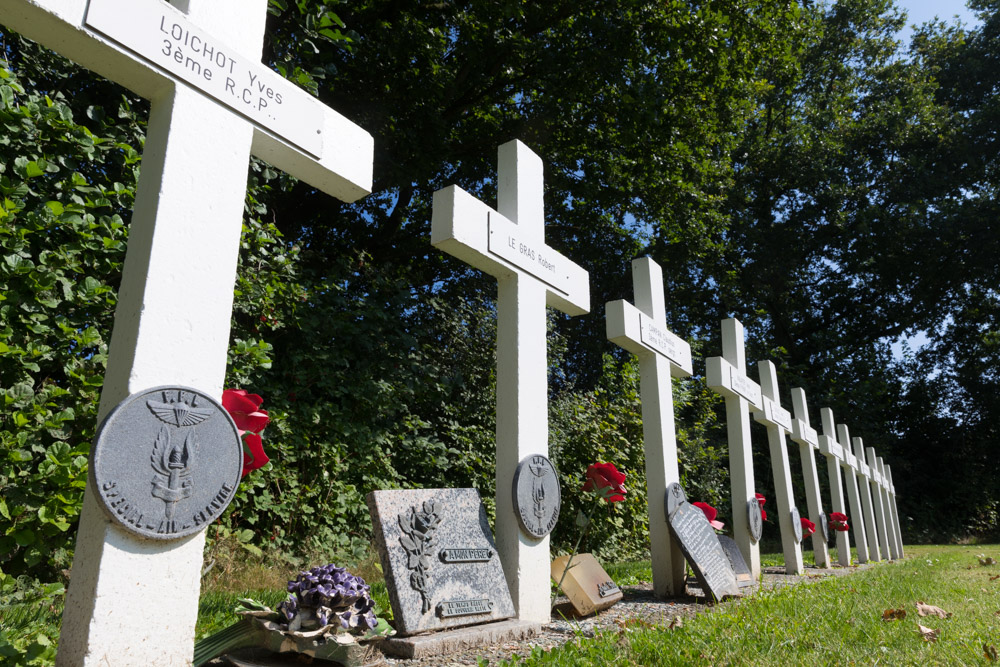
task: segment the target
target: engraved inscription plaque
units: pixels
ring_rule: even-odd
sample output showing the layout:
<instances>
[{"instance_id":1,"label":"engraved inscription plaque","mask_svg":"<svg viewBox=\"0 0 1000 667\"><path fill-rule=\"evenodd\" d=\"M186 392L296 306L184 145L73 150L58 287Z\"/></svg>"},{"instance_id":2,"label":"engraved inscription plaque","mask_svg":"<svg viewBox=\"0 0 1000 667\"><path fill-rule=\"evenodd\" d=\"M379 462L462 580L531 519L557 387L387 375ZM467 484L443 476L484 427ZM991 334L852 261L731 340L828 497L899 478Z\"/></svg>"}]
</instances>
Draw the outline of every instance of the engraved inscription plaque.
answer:
<instances>
[{"instance_id":1,"label":"engraved inscription plaque","mask_svg":"<svg viewBox=\"0 0 1000 667\"><path fill-rule=\"evenodd\" d=\"M443 563L459 563L482 562L488 562L494 554L493 550L489 549L467 548L449 548L440 550L439 557Z\"/></svg>"},{"instance_id":2,"label":"engraved inscription plaque","mask_svg":"<svg viewBox=\"0 0 1000 667\"><path fill-rule=\"evenodd\" d=\"M438 604L436 610L437 615L442 618L461 616L467 616L479 614L487 614L491 612L494 606L493 602L485 598L479 599L453 600L442 601Z\"/></svg>"},{"instance_id":3,"label":"engraved inscription plaque","mask_svg":"<svg viewBox=\"0 0 1000 667\"><path fill-rule=\"evenodd\" d=\"M514 472L512 496L516 515L523 532L536 539L541 539L550 533L555 526L559 516L561 501L559 482L557 473L550 460L542 455L531 455L521 460Z\"/></svg>"},{"instance_id":4,"label":"engraved inscription plaque","mask_svg":"<svg viewBox=\"0 0 1000 667\"><path fill-rule=\"evenodd\" d=\"M665 491L665 514L668 519L682 502L686 502L686 496L680 484L675 482L668 485Z\"/></svg>"},{"instance_id":5,"label":"engraved inscription plaque","mask_svg":"<svg viewBox=\"0 0 1000 667\"><path fill-rule=\"evenodd\" d=\"M762 508L756 498L752 498L747 502L748 522L748 529L753 542L759 542L762 534L763 522Z\"/></svg>"},{"instance_id":6,"label":"engraved inscription plaque","mask_svg":"<svg viewBox=\"0 0 1000 667\"><path fill-rule=\"evenodd\" d=\"M146 538L161 540L181 538L200 531L221 515L233 497L242 473L243 449L235 423L222 406L208 395L189 387L158 387L131 395L116 407L100 425L91 454L89 480L104 511L124 529Z\"/></svg>"},{"instance_id":7,"label":"engraved inscription plaque","mask_svg":"<svg viewBox=\"0 0 1000 667\"><path fill-rule=\"evenodd\" d=\"M604 598L621 593L620 589L614 581L609 580L598 584L597 588L598 596Z\"/></svg>"},{"instance_id":8,"label":"engraved inscription plaque","mask_svg":"<svg viewBox=\"0 0 1000 667\"><path fill-rule=\"evenodd\" d=\"M825 543L829 543L830 539L829 516L824 512L820 512L819 517L819 524L817 527L821 532Z\"/></svg>"},{"instance_id":9,"label":"engraved inscription plaque","mask_svg":"<svg viewBox=\"0 0 1000 667\"><path fill-rule=\"evenodd\" d=\"M670 518L670 528L693 571L706 596L721 599L726 596L738 596L739 590L733 568L714 531L700 509L684 501Z\"/></svg>"}]
</instances>

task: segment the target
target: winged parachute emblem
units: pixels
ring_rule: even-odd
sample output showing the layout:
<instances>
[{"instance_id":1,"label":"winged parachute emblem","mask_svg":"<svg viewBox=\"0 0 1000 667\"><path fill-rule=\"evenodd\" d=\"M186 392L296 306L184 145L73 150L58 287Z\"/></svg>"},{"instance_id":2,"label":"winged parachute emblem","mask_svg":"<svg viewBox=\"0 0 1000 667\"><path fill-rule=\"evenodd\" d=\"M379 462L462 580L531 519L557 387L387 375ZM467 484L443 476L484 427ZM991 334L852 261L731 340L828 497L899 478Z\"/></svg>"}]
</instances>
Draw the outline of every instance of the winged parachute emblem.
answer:
<instances>
[{"instance_id":1,"label":"winged parachute emblem","mask_svg":"<svg viewBox=\"0 0 1000 667\"><path fill-rule=\"evenodd\" d=\"M161 421L170 425L180 427L193 426L202 422L212 415L214 411L210 408L196 408L197 396L192 396L190 404L184 400L184 392L179 390L176 401L168 398L167 392L163 392L164 402L150 400L146 403L151 412Z\"/></svg>"}]
</instances>

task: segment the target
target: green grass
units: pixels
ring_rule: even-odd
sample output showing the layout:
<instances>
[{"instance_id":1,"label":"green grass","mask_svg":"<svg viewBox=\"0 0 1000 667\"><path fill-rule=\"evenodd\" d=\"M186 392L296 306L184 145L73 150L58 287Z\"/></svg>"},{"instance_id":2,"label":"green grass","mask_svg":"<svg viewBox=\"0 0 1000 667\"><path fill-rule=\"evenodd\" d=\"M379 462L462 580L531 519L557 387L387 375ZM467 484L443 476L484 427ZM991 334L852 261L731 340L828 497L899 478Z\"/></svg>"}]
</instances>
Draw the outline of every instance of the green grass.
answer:
<instances>
[{"instance_id":1,"label":"green grass","mask_svg":"<svg viewBox=\"0 0 1000 667\"><path fill-rule=\"evenodd\" d=\"M673 630L639 627L603 633L592 639L580 639L546 653L538 650L525 658L513 661L520 665L742 665L858 664L919 665L972 665L992 663L984 652L984 645L1000 648L1000 576L1000 566L979 566L977 553L1000 558L1000 547L979 545L970 547L909 547L906 561L881 564L848 577L838 577L770 591L761 591L743 600L726 602ZM952 618L918 617L915 604L920 600L952 612ZM934 643L924 641L917 633L917 622L940 631L940 638ZM885 609L906 609L906 619L887 622L881 619Z\"/></svg>"},{"instance_id":2,"label":"green grass","mask_svg":"<svg viewBox=\"0 0 1000 667\"><path fill-rule=\"evenodd\" d=\"M846 577L830 578L754 594L742 600L727 601L674 630L636 626L577 640L548 652L537 651L513 662L519 665L770 665L828 664L945 665L989 665L982 645L1000 647L1000 566L979 566L977 553L1000 559L1000 545L908 547L906 561L882 564ZM61 611L61 596L41 603L36 599L0 606L0 664L52 664ZM286 596L282 590L259 590L241 592L206 591L201 598L196 636L203 637L236 622L233 609L239 597L252 597L274 607ZM650 580L649 562L607 564L608 573L622 586ZM915 605L919 600L954 613L950 619L917 617ZM916 622L941 631L938 641L930 644L918 637ZM373 582L373 595L380 606L389 607L383 583ZM906 619L888 622L882 620L883 610L906 609ZM764 565L781 565L781 554L766 554L761 557Z\"/></svg>"}]
</instances>

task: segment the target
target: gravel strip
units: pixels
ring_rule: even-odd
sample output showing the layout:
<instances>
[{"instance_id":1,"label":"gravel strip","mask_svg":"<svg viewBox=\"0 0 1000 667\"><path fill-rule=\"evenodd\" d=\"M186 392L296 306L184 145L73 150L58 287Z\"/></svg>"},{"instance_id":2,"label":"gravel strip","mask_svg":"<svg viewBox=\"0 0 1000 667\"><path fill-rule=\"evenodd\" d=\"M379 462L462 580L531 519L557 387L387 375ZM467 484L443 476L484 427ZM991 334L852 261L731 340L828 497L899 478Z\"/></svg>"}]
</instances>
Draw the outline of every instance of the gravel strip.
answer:
<instances>
[{"instance_id":1,"label":"gravel strip","mask_svg":"<svg viewBox=\"0 0 1000 667\"><path fill-rule=\"evenodd\" d=\"M481 647L447 655L408 660L385 657L383 665L449 667L478 665L481 659L492 665L516 655L527 656L535 646L548 650L579 637L592 637L600 630L617 630L630 624L667 626L693 617L712 605L704 596L693 577L687 584L687 596L659 600L653 596L651 583L621 587L624 597L618 604L595 615L580 619L557 618L555 614L568 607L568 602L557 602L553 620L544 626L540 635L529 640ZM871 567L870 563L846 568L836 566L831 569L807 567L803 575L785 575L783 567L762 567L762 582L744 590L746 594L762 587L768 590L833 576L842 576Z\"/></svg>"}]
</instances>

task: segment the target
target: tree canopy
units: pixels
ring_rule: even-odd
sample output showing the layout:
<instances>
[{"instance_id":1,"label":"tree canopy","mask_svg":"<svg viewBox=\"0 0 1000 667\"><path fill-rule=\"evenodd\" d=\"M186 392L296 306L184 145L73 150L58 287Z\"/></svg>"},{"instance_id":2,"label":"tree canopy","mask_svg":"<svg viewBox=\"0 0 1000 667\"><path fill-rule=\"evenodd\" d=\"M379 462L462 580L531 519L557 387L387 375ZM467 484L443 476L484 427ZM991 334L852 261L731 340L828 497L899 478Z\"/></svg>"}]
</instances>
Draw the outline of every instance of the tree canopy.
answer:
<instances>
[{"instance_id":1,"label":"tree canopy","mask_svg":"<svg viewBox=\"0 0 1000 667\"><path fill-rule=\"evenodd\" d=\"M251 163L227 382L261 394L273 420L263 439L273 463L249 476L212 539L231 535L249 549L346 552L366 548L369 529L364 493L389 486L475 486L490 503L493 489L495 282L429 246L432 193L453 182L489 204L496 200L495 148L516 137L545 161L546 242L590 271L592 312L578 319L550 314L550 448L561 475L570 517L587 462L611 459L630 472L630 496L589 549L639 554L646 548L638 371L632 360L605 339L603 302L631 296L630 261L647 254L663 266L670 328L693 344L696 377L675 383L682 476L689 495L726 509L725 430L717 398L703 386L701 358L719 353L719 320L735 315L747 325L748 358L776 361L785 405L792 386L804 387L814 412L827 405L893 465L906 538L951 538L996 530L1000 493L993 452L1000 402L992 398L998 372L997 133L1000 22L996 0L974 0L983 22L974 28L939 23L923 26L906 46L896 36L905 19L890 0L842 0L829 4L768 0L546 2L457 0L424 3L271 1L264 61L375 135L374 193L354 204L340 203L256 160ZM5 30L0 85L0 372L6 407L0 419L0 572L52 580L70 561L142 147L148 103ZM923 331L929 344L899 357L892 344ZM759 447L758 484L767 496L771 474ZM554 544L568 541L572 526L559 526Z\"/></svg>"}]
</instances>

